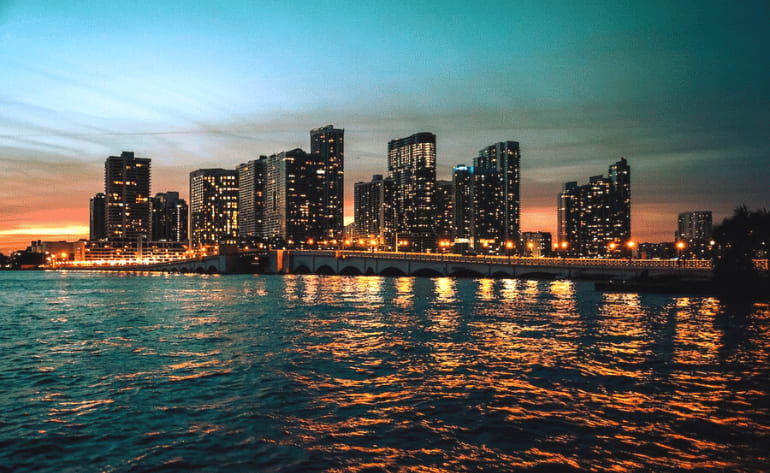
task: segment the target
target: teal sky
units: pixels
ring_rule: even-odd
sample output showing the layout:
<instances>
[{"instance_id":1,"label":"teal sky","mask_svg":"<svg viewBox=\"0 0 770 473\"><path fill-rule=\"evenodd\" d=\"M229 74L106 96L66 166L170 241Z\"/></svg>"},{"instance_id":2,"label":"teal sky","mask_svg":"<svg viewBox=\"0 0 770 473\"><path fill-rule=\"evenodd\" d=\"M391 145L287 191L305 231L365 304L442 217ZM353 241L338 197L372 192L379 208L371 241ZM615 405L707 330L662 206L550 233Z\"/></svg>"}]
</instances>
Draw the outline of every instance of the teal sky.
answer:
<instances>
[{"instance_id":1,"label":"teal sky","mask_svg":"<svg viewBox=\"0 0 770 473\"><path fill-rule=\"evenodd\" d=\"M439 178L448 178L453 165L470 162L477 150L496 141L520 140L523 157L522 217L524 230L554 230L556 196L563 182L605 173L609 164L625 154L632 167L633 233L641 240L672 240L677 212L711 208L719 220L738 203L770 207L770 5L766 2L535 2L320 2L0 1L0 249L7 248L12 234L22 240L38 231L87 225L87 199L103 187L103 162L107 156L127 149L153 159L153 191L178 190L187 195L187 173L202 166L233 167L244 160L298 146L308 148L308 129L330 123L346 128L346 193L351 204L353 182L386 171L386 141L423 130L437 133Z\"/></svg>"}]
</instances>

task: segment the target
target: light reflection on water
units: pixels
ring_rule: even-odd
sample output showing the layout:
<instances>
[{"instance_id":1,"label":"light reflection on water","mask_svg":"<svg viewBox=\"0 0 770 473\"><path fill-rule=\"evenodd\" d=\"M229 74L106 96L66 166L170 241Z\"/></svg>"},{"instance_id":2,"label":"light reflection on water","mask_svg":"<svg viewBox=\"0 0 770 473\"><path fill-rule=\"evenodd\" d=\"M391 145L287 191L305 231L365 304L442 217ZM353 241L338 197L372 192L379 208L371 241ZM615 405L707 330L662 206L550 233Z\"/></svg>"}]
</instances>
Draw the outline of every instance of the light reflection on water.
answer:
<instances>
[{"instance_id":1,"label":"light reflection on water","mask_svg":"<svg viewBox=\"0 0 770 473\"><path fill-rule=\"evenodd\" d=\"M652 471L679 469L763 470L770 462L770 385L770 309L767 304L728 307L716 298L597 293L589 283L566 281L384 278L378 277L156 275L17 272L0 274L0 468L37 470L214 469L290 471L402 471L521 470Z\"/></svg>"}]
</instances>

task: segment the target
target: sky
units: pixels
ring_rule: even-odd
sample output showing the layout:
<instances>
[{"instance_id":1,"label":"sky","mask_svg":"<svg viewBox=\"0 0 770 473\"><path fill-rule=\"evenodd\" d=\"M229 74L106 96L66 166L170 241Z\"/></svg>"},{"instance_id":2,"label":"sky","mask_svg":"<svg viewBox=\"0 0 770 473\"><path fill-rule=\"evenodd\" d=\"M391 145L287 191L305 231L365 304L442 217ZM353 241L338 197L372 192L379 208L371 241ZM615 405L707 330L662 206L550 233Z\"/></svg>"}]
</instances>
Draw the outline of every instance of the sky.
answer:
<instances>
[{"instance_id":1,"label":"sky","mask_svg":"<svg viewBox=\"0 0 770 473\"><path fill-rule=\"evenodd\" d=\"M678 213L689 210L713 210L716 224L739 204L770 208L770 4L765 1L718 2L652 1L357 2L247 1L0 1L0 252L23 248L33 239L56 240L88 237L88 198L104 189L104 159L127 149L152 160L152 192L177 191L187 197L189 172L202 167L233 167L252 158L296 147L309 148L309 129L331 123L345 129L346 221L352 221L353 183L387 172L387 141L422 131L437 133L437 178L450 179L452 166L471 163L478 150L497 141L519 140L522 154L522 231L556 231L556 197L565 181L585 182L625 155L632 173L632 234L639 241L672 241Z\"/></svg>"}]
</instances>

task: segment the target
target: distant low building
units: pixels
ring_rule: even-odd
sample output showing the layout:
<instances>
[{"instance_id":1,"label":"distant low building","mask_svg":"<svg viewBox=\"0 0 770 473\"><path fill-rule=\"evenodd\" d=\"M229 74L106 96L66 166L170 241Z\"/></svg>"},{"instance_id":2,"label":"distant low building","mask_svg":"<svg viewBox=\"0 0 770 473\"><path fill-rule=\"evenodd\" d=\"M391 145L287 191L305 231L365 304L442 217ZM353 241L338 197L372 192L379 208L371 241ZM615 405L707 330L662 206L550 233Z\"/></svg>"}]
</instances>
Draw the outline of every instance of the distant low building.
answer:
<instances>
[{"instance_id":1,"label":"distant low building","mask_svg":"<svg viewBox=\"0 0 770 473\"><path fill-rule=\"evenodd\" d=\"M523 232L521 240L522 250L518 253L533 257L546 257L552 255L552 236L550 232L539 232Z\"/></svg>"},{"instance_id":2,"label":"distant low building","mask_svg":"<svg viewBox=\"0 0 770 473\"><path fill-rule=\"evenodd\" d=\"M678 229L675 236L677 240L694 241L706 241L712 238L712 211L689 211L678 214Z\"/></svg>"}]
</instances>

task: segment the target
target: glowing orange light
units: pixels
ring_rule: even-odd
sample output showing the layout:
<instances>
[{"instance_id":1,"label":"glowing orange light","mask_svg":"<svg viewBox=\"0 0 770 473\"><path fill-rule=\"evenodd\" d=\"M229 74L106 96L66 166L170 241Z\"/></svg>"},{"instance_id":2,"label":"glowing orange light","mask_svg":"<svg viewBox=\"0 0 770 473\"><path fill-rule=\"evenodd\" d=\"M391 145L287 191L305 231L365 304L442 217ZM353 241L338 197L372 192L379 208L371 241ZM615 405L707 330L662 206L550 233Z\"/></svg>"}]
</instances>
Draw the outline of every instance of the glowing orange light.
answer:
<instances>
[{"instance_id":1,"label":"glowing orange light","mask_svg":"<svg viewBox=\"0 0 770 473\"><path fill-rule=\"evenodd\" d=\"M513 249L514 245L515 244L511 241L506 241L506 243L505 245L508 250Z\"/></svg>"},{"instance_id":2,"label":"glowing orange light","mask_svg":"<svg viewBox=\"0 0 770 473\"><path fill-rule=\"evenodd\" d=\"M628 241L627 246L629 247L627 248L633 249L635 247L636 243L633 241Z\"/></svg>"},{"instance_id":3,"label":"glowing orange light","mask_svg":"<svg viewBox=\"0 0 770 473\"><path fill-rule=\"evenodd\" d=\"M568 247L568 242L564 241L566 242L562 242L561 245L562 248L565 249Z\"/></svg>"},{"instance_id":4,"label":"glowing orange light","mask_svg":"<svg viewBox=\"0 0 770 473\"><path fill-rule=\"evenodd\" d=\"M680 241L678 243L677 241L676 247L680 250L684 249L686 245L685 244L684 242Z\"/></svg>"},{"instance_id":5,"label":"glowing orange light","mask_svg":"<svg viewBox=\"0 0 770 473\"><path fill-rule=\"evenodd\" d=\"M344 242L344 243L346 246L350 246L351 245L351 241L350 239L346 239Z\"/></svg>"},{"instance_id":6,"label":"glowing orange light","mask_svg":"<svg viewBox=\"0 0 770 473\"><path fill-rule=\"evenodd\" d=\"M377 240L373 239L369 241L371 246L375 246L377 244Z\"/></svg>"},{"instance_id":7,"label":"glowing orange light","mask_svg":"<svg viewBox=\"0 0 770 473\"><path fill-rule=\"evenodd\" d=\"M534 247L534 243L532 242L528 242L527 246L531 251Z\"/></svg>"},{"instance_id":8,"label":"glowing orange light","mask_svg":"<svg viewBox=\"0 0 770 473\"><path fill-rule=\"evenodd\" d=\"M308 241L307 241L309 245L313 245L314 244L314 240L311 238L312 239L308 239Z\"/></svg>"},{"instance_id":9,"label":"glowing orange light","mask_svg":"<svg viewBox=\"0 0 770 473\"><path fill-rule=\"evenodd\" d=\"M609 247L612 251L613 250L616 248L617 244L615 242L611 242L610 244L609 242Z\"/></svg>"},{"instance_id":10,"label":"glowing orange light","mask_svg":"<svg viewBox=\"0 0 770 473\"><path fill-rule=\"evenodd\" d=\"M364 239L359 239L358 244L362 246L366 243L365 242Z\"/></svg>"}]
</instances>

